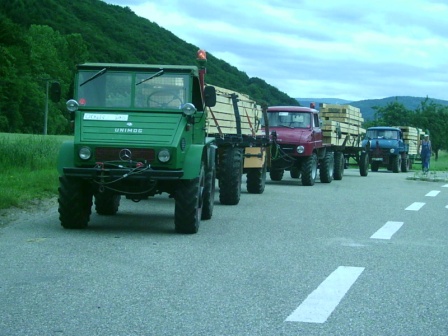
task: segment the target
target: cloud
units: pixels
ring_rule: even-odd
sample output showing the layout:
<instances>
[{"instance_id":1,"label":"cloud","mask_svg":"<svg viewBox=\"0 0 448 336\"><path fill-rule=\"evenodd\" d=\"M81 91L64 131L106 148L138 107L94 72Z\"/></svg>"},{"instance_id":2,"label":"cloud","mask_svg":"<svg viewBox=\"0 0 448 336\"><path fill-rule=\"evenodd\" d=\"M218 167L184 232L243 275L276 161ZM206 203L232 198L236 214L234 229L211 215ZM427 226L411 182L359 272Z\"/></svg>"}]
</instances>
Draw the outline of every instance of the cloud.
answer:
<instances>
[{"instance_id":1,"label":"cloud","mask_svg":"<svg viewBox=\"0 0 448 336\"><path fill-rule=\"evenodd\" d=\"M366 2L354 0L301 0L292 2L288 0L243 1L229 0L225 2L180 0L109 0L105 2L129 7L138 15L158 24L187 42L205 49L216 57L222 59L252 77L259 77L292 97L332 97L354 100L381 98L393 96L420 96L448 100L447 80L448 22L448 6L440 0L403 0Z\"/></svg>"}]
</instances>

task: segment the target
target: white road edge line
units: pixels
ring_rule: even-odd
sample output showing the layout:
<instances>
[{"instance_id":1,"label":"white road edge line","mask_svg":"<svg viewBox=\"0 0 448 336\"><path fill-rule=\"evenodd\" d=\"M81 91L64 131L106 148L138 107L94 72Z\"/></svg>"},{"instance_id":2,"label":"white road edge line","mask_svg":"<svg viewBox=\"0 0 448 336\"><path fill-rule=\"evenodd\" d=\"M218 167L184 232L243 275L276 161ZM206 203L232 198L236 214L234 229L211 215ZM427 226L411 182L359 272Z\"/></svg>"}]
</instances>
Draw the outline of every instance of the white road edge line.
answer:
<instances>
[{"instance_id":1,"label":"white road edge line","mask_svg":"<svg viewBox=\"0 0 448 336\"><path fill-rule=\"evenodd\" d=\"M424 196L433 197L437 196L437 195L441 192L437 190L433 190L429 192Z\"/></svg>"},{"instance_id":2,"label":"white road edge line","mask_svg":"<svg viewBox=\"0 0 448 336\"><path fill-rule=\"evenodd\" d=\"M286 318L285 322L298 322L321 323L325 322L350 288L364 270L364 267L340 266L327 277L298 307Z\"/></svg>"},{"instance_id":3,"label":"white road edge line","mask_svg":"<svg viewBox=\"0 0 448 336\"><path fill-rule=\"evenodd\" d=\"M391 239L391 238L401 227L404 223L403 222L387 221L384 226L374 233L370 238L373 239Z\"/></svg>"},{"instance_id":4,"label":"white road edge line","mask_svg":"<svg viewBox=\"0 0 448 336\"><path fill-rule=\"evenodd\" d=\"M416 211L420 210L425 204L426 203L418 202L414 202L414 203L407 207L405 210Z\"/></svg>"}]
</instances>

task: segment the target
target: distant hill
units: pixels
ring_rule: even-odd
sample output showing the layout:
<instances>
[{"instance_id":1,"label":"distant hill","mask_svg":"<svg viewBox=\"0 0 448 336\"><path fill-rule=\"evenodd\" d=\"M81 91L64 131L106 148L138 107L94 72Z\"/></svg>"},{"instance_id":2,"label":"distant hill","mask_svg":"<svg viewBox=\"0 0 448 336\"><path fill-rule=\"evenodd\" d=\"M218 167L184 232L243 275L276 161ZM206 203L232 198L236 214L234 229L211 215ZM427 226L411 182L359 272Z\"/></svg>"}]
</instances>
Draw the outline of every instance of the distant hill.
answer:
<instances>
[{"instance_id":1,"label":"distant hill","mask_svg":"<svg viewBox=\"0 0 448 336\"><path fill-rule=\"evenodd\" d=\"M414 111L420 106L422 101L423 101L427 98L425 97L396 96L398 97L389 97L381 99L372 99L356 101L349 101L341 99L335 98L296 98L300 105L305 106L309 106L310 102L315 102L317 107L318 107L320 103L335 104L339 104L343 105L348 104L360 108L362 114L365 121L373 120L375 116L375 111L372 107L379 106L377 107L385 106L390 103L396 101L403 104L407 109ZM448 101L444 100L428 98L428 99L436 104L444 105L448 106Z\"/></svg>"}]
</instances>

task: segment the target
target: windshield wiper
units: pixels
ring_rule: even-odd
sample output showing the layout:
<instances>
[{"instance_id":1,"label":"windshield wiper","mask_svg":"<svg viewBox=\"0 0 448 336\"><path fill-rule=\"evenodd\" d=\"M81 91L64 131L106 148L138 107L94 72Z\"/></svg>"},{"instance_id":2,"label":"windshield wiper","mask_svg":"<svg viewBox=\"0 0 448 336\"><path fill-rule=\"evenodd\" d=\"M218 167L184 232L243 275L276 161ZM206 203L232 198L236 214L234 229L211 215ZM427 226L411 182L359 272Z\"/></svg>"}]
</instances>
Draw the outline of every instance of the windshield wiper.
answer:
<instances>
[{"instance_id":1,"label":"windshield wiper","mask_svg":"<svg viewBox=\"0 0 448 336\"><path fill-rule=\"evenodd\" d=\"M96 78L104 74L107 70L107 68L104 68L98 72L88 79L84 81L84 82L79 85L82 86Z\"/></svg>"},{"instance_id":2,"label":"windshield wiper","mask_svg":"<svg viewBox=\"0 0 448 336\"><path fill-rule=\"evenodd\" d=\"M142 84L142 83L154 78L160 76L164 73L164 71L162 68L160 71L152 75L147 78L140 81L141 82L136 83L136 85Z\"/></svg>"}]
</instances>

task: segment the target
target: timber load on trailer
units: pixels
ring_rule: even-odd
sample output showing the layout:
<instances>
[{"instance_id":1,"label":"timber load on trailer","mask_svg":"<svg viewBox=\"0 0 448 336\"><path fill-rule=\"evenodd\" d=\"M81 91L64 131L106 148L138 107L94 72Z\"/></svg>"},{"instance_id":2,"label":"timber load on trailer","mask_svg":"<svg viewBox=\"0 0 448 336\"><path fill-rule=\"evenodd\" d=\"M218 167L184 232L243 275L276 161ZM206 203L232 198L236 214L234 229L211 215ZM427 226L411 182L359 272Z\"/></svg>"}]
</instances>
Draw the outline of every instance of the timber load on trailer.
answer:
<instances>
[{"instance_id":1,"label":"timber load on trailer","mask_svg":"<svg viewBox=\"0 0 448 336\"><path fill-rule=\"evenodd\" d=\"M217 177L219 181L219 196L221 204L234 205L239 203L241 191L242 175L247 173L247 192L262 194L265 188L266 166L266 149L269 145L269 139L259 128L262 115L262 108L247 95L213 85L216 90L216 106L207 108L207 123L206 130L207 136L215 139L215 143L218 148L217 162Z\"/></svg>"},{"instance_id":2,"label":"timber load on trailer","mask_svg":"<svg viewBox=\"0 0 448 336\"><path fill-rule=\"evenodd\" d=\"M336 152L343 156L342 162L346 168L350 158L354 159L360 168L361 176L367 175L368 164L367 149L363 146L362 141L365 137L366 131L362 126L364 119L359 108L350 105L328 104L320 103L320 113L323 124L322 128L323 132L323 141L332 145ZM335 160L337 165L339 160Z\"/></svg>"}]
</instances>

